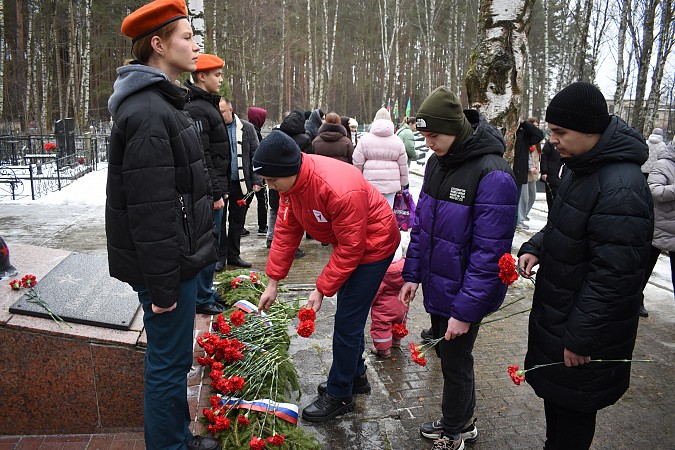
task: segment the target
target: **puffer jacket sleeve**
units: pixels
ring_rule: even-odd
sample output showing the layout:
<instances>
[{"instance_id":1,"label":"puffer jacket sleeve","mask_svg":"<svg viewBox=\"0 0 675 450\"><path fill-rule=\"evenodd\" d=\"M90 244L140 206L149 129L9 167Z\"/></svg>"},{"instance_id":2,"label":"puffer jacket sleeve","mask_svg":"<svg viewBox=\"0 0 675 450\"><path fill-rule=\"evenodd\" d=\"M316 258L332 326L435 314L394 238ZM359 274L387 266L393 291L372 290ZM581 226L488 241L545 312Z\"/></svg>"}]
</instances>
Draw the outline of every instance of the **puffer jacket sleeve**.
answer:
<instances>
[{"instance_id":1,"label":"puffer jacket sleeve","mask_svg":"<svg viewBox=\"0 0 675 450\"><path fill-rule=\"evenodd\" d=\"M362 146L363 138L357 144L352 156L353 165L357 167L362 173L363 171L366 159L363 153Z\"/></svg>"},{"instance_id":2,"label":"puffer jacket sleeve","mask_svg":"<svg viewBox=\"0 0 675 450\"><path fill-rule=\"evenodd\" d=\"M400 179L400 183L401 187L409 185L409 173L407 161L408 159L406 153L405 147L401 141L401 150L398 157L397 162L399 166Z\"/></svg>"},{"instance_id":3,"label":"puffer jacket sleeve","mask_svg":"<svg viewBox=\"0 0 675 450\"><path fill-rule=\"evenodd\" d=\"M667 203L675 201L675 185L669 182L667 172L666 161L659 161L653 168L648 179L648 183L653 199L655 203ZM675 163L670 162L668 163L675 167Z\"/></svg>"},{"instance_id":4,"label":"puffer jacket sleeve","mask_svg":"<svg viewBox=\"0 0 675 450\"><path fill-rule=\"evenodd\" d=\"M210 180L210 189L214 202L220 199L224 196L219 184L216 170L212 161L212 149L210 136L212 129L212 125L207 114L200 108L195 107L189 110L189 114L193 118L196 127L199 132L200 141L202 145L204 161L208 172L208 176Z\"/></svg>"},{"instance_id":5,"label":"puffer jacket sleeve","mask_svg":"<svg viewBox=\"0 0 675 450\"><path fill-rule=\"evenodd\" d=\"M415 216L414 223L410 230L410 240L407 249L404 266L402 274L403 278L406 282L421 283L421 267L420 242L420 233L419 218L421 213L420 210L421 205L425 203L424 198L427 195L423 192L425 188L423 184L420 192L420 196L416 205Z\"/></svg>"},{"instance_id":6,"label":"puffer jacket sleeve","mask_svg":"<svg viewBox=\"0 0 675 450\"><path fill-rule=\"evenodd\" d=\"M366 248L367 232L369 209L368 192L364 190L356 190L329 204L329 213L331 217L332 229L338 241L330 258L316 282L317 289L326 296L331 296L335 294L361 262Z\"/></svg>"},{"instance_id":7,"label":"puffer jacket sleeve","mask_svg":"<svg viewBox=\"0 0 675 450\"><path fill-rule=\"evenodd\" d=\"M647 192L643 195L628 186L621 186L614 189L600 189L601 194L588 220L587 227L590 257L588 263L586 279L576 294L567 322L563 339L564 347L579 355L592 356L602 349L606 352L609 344L604 337L607 325L616 327L616 323L623 320L626 324L624 328L628 338L636 312L626 305L629 299L641 294L644 269L624 263L627 261L642 261L645 265L653 229L653 219L647 215L652 209L651 201L647 197Z\"/></svg>"},{"instance_id":8,"label":"puffer jacket sleeve","mask_svg":"<svg viewBox=\"0 0 675 450\"><path fill-rule=\"evenodd\" d=\"M122 167L122 175L126 198L130 233L137 251L140 266L153 303L160 307L168 307L177 301L179 295L180 273L180 254L177 237L176 192L176 184L173 154L168 136L145 136L138 138L129 136ZM143 130L143 126L138 126L137 130Z\"/></svg>"},{"instance_id":9,"label":"puffer jacket sleeve","mask_svg":"<svg viewBox=\"0 0 675 450\"><path fill-rule=\"evenodd\" d=\"M503 300L506 287L500 280L498 262L503 253L510 253L514 233L516 208L518 200L517 188L512 176L506 172L495 170L483 177L478 187L473 212L473 235L462 287L456 296L451 313L452 317L465 322L478 322L488 313L498 308Z\"/></svg>"},{"instance_id":10,"label":"puffer jacket sleeve","mask_svg":"<svg viewBox=\"0 0 675 450\"><path fill-rule=\"evenodd\" d=\"M295 253L300 244L305 231L302 226L296 218L286 201L285 195L281 194L280 197L277 218L275 224L275 235L273 240L268 258L266 269L266 274L271 278L275 280L282 280L287 276L292 264Z\"/></svg>"}]
</instances>

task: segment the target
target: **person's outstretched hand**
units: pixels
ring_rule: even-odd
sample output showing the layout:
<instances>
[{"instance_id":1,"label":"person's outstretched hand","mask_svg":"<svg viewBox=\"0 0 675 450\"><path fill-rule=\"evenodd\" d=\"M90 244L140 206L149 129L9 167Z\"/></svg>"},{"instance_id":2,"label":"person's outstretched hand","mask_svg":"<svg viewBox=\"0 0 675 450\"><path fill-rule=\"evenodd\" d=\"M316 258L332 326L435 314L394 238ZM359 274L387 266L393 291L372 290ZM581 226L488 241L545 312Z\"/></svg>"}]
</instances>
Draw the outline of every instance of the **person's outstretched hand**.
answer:
<instances>
[{"instance_id":1,"label":"person's outstretched hand","mask_svg":"<svg viewBox=\"0 0 675 450\"><path fill-rule=\"evenodd\" d=\"M518 262L518 267L522 269L527 277L531 277L533 267L538 264L538 257L529 253L525 253L519 257Z\"/></svg>"},{"instance_id":2,"label":"person's outstretched hand","mask_svg":"<svg viewBox=\"0 0 675 450\"><path fill-rule=\"evenodd\" d=\"M156 314L160 314L172 311L177 307L177 303L174 303L173 305L167 308L163 308L155 305L156 304L152 304L152 312Z\"/></svg>"},{"instance_id":3,"label":"person's outstretched hand","mask_svg":"<svg viewBox=\"0 0 675 450\"><path fill-rule=\"evenodd\" d=\"M410 302L414 299L417 289L419 285L418 283L409 282L405 282L399 294L398 298L401 303L407 307L408 307Z\"/></svg>"},{"instance_id":4,"label":"person's outstretched hand","mask_svg":"<svg viewBox=\"0 0 675 450\"><path fill-rule=\"evenodd\" d=\"M324 296L319 290L315 288L311 293L308 300L307 307L309 309L313 309L317 313L321 309L322 303Z\"/></svg>"},{"instance_id":5,"label":"person's outstretched hand","mask_svg":"<svg viewBox=\"0 0 675 450\"><path fill-rule=\"evenodd\" d=\"M268 284L265 290L262 294L257 308L261 311L267 311L273 304L276 300L277 294L278 280L269 279Z\"/></svg>"}]
</instances>

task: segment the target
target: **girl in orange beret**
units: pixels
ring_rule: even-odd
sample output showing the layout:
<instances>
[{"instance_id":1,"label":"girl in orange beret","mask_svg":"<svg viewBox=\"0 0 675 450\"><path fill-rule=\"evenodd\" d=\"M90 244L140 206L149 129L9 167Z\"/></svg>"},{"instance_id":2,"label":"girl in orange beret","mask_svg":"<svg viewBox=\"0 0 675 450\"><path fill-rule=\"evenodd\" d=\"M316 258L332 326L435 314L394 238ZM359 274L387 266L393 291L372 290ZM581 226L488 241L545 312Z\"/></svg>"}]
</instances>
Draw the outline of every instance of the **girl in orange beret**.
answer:
<instances>
[{"instance_id":1,"label":"girl in orange beret","mask_svg":"<svg viewBox=\"0 0 675 450\"><path fill-rule=\"evenodd\" d=\"M220 450L220 445L213 439L192 435L187 393L187 376L192 364L192 345L198 272L216 260L210 187L205 174L201 143L192 121L184 111L186 92L176 81L182 73L196 71L199 48L194 41L184 0L157 0L136 10L123 21L121 32L132 39L134 61L119 68L109 106L114 122L111 137L107 186L106 229L110 275L128 283L137 293L143 310L147 342L144 378L144 431L146 448L154 450Z\"/></svg>"}]
</instances>

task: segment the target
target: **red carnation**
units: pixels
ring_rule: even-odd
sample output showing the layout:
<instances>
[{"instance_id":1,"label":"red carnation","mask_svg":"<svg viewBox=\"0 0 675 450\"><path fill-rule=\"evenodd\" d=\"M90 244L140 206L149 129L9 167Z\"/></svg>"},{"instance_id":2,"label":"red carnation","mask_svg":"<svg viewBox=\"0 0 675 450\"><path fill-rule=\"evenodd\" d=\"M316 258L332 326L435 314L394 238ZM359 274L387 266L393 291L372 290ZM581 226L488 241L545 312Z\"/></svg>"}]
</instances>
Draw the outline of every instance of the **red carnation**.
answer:
<instances>
[{"instance_id":1,"label":"red carnation","mask_svg":"<svg viewBox=\"0 0 675 450\"><path fill-rule=\"evenodd\" d=\"M263 450L267 442L254 435L249 444L251 449L254 450Z\"/></svg>"},{"instance_id":2,"label":"red carnation","mask_svg":"<svg viewBox=\"0 0 675 450\"><path fill-rule=\"evenodd\" d=\"M220 313L216 318L216 324L219 332L224 335L229 335L231 331L231 328L224 317L222 313Z\"/></svg>"},{"instance_id":3,"label":"red carnation","mask_svg":"<svg viewBox=\"0 0 675 450\"><path fill-rule=\"evenodd\" d=\"M392 332L393 336L393 338L399 340L406 336L408 333L408 331L404 324L394 324Z\"/></svg>"},{"instance_id":4,"label":"red carnation","mask_svg":"<svg viewBox=\"0 0 675 450\"><path fill-rule=\"evenodd\" d=\"M246 200L242 199L238 200L237 201L237 205L240 206L246 206L247 204Z\"/></svg>"},{"instance_id":5,"label":"red carnation","mask_svg":"<svg viewBox=\"0 0 675 450\"><path fill-rule=\"evenodd\" d=\"M36 277L33 275L29 274L24 276L21 280L21 286L25 288L29 288L35 286L36 282Z\"/></svg>"},{"instance_id":6,"label":"red carnation","mask_svg":"<svg viewBox=\"0 0 675 450\"><path fill-rule=\"evenodd\" d=\"M246 417L242 415L240 415L237 417L237 421L240 426L246 426L250 424L250 420Z\"/></svg>"},{"instance_id":7,"label":"red carnation","mask_svg":"<svg viewBox=\"0 0 675 450\"><path fill-rule=\"evenodd\" d=\"M284 441L284 436L282 435L276 434L267 438L267 442L271 445L275 446L279 446L283 445Z\"/></svg>"},{"instance_id":8,"label":"red carnation","mask_svg":"<svg viewBox=\"0 0 675 450\"><path fill-rule=\"evenodd\" d=\"M246 320L245 314L241 311L240 310L236 310L231 313L229 318L232 325L236 327L240 326L244 324Z\"/></svg>"},{"instance_id":9,"label":"red carnation","mask_svg":"<svg viewBox=\"0 0 675 450\"><path fill-rule=\"evenodd\" d=\"M249 277L250 281L255 284L259 283L260 281L260 279L256 272L252 272Z\"/></svg>"},{"instance_id":10,"label":"red carnation","mask_svg":"<svg viewBox=\"0 0 675 450\"><path fill-rule=\"evenodd\" d=\"M519 366L517 365L513 365L508 367L508 372L514 384L519 385L524 381L525 381L524 370L519 370Z\"/></svg>"},{"instance_id":11,"label":"red carnation","mask_svg":"<svg viewBox=\"0 0 675 450\"><path fill-rule=\"evenodd\" d=\"M304 307L298 311L298 318L302 321L315 321L316 317L316 313L313 309Z\"/></svg>"},{"instance_id":12,"label":"red carnation","mask_svg":"<svg viewBox=\"0 0 675 450\"><path fill-rule=\"evenodd\" d=\"M498 265L500 270L499 277L504 284L510 285L518 279L518 273L516 269L516 261L510 253L504 253L502 257L499 260Z\"/></svg>"},{"instance_id":13,"label":"red carnation","mask_svg":"<svg viewBox=\"0 0 675 450\"><path fill-rule=\"evenodd\" d=\"M225 390L228 392L235 392L240 390L243 389L243 388L245 384L245 380L242 378L237 376L233 376L229 378L228 378L225 383Z\"/></svg>"},{"instance_id":14,"label":"red carnation","mask_svg":"<svg viewBox=\"0 0 675 450\"><path fill-rule=\"evenodd\" d=\"M231 285L232 289L236 289L237 287L243 283L243 282L244 281L239 278L235 278L231 281Z\"/></svg>"},{"instance_id":15,"label":"red carnation","mask_svg":"<svg viewBox=\"0 0 675 450\"><path fill-rule=\"evenodd\" d=\"M15 279L11 281L10 280L9 286L10 284L11 289L15 290L19 290L21 287L21 281Z\"/></svg>"},{"instance_id":16,"label":"red carnation","mask_svg":"<svg viewBox=\"0 0 675 450\"><path fill-rule=\"evenodd\" d=\"M301 321L297 329L297 333L301 336L307 338L311 336L315 330L315 327L314 322L310 321L311 320Z\"/></svg>"}]
</instances>

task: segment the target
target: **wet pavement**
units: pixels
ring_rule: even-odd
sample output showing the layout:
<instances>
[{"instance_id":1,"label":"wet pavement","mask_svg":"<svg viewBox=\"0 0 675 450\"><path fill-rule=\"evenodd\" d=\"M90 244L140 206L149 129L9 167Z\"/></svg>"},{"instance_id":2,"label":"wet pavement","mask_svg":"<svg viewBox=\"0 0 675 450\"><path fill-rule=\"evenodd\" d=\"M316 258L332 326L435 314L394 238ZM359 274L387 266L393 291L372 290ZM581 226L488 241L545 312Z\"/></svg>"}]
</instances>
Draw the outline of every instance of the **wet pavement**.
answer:
<instances>
[{"instance_id":1,"label":"wet pavement","mask_svg":"<svg viewBox=\"0 0 675 450\"><path fill-rule=\"evenodd\" d=\"M367 354L368 375L373 389L371 395L357 396L354 411L325 424L312 424L300 420L299 426L317 436L324 449L429 449L432 442L419 436L418 427L422 422L439 419L442 384L439 360L429 352L427 367L421 367L413 363L406 348L409 342L420 343L419 332L430 323L418 296L412 305L408 318L409 335L403 340L403 349L392 351L392 358L385 360ZM645 292L649 318L641 319L634 355L634 359L654 359L653 363L633 364L631 388L618 403L599 412L593 449L675 449L675 304L670 280L657 274ZM481 327L474 350L477 394L476 424L480 433L477 442L465 448L476 450L509 449L539 449L543 447L545 426L542 402L527 384L515 387L507 373L508 364L523 365L527 340L527 314L520 314ZM4 203L0 204L0 233L11 247L13 242L105 255L105 240L103 206L16 204ZM293 336L290 352L296 364L301 386L300 409L313 402L317 385L326 379L331 363L331 339L335 302L333 298L325 301L317 319L317 332L308 339ZM305 297L330 254L331 248L303 239L301 247L308 255L295 261L286 282L294 296ZM252 262L257 269L264 269L267 252L264 237L258 236L254 203L247 217L247 227L252 233L242 239L242 258ZM527 281L519 281L511 287L506 301L520 299L502 313L516 312L529 308L534 287ZM19 438L0 438L0 448L75 448L64 444L78 439L65 436L62 442L52 436L47 447L22 447ZM545 202L538 201L531 215L537 228L545 219ZM514 241L514 253L535 229L518 232ZM420 177L412 176L411 191L420 190ZM125 448L85 444L84 448ZM366 328L367 348L372 344ZM663 257L659 266L667 264ZM139 448L136 441L130 448Z\"/></svg>"}]
</instances>

